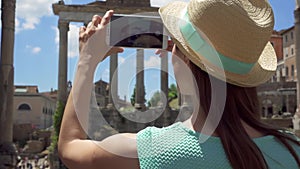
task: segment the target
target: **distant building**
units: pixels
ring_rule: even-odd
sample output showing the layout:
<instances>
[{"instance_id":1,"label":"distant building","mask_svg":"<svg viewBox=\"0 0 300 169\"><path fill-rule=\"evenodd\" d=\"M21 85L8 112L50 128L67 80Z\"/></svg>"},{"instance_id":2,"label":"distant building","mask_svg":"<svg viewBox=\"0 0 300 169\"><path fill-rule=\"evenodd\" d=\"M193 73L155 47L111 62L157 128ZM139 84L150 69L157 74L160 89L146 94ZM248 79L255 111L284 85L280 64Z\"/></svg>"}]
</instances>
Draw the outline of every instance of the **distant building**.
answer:
<instances>
[{"instance_id":1,"label":"distant building","mask_svg":"<svg viewBox=\"0 0 300 169\"><path fill-rule=\"evenodd\" d=\"M42 93L38 93L38 87L36 86L15 86L14 103L14 125L18 125L29 124L34 128L40 129L44 129L48 128L53 125L53 121L52 117L56 109L56 100Z\"/></svg>"},{"instance_id":2,"label":"distant building","mask_svg":"<svg viewBox=\"0 0 300 169\"><path fill-rule=\"evenodd\" d=\"M259 86L257 89L263 117L271 117L274 115L281 115L286 112L290 112L292 115L295 111L297 102L296 101L296 86L297 76L295 48L295 38L294 27L278 32L277 31L273 31L270 41L274 47L277 57L277 70L273 77L269 82Z\"/></svg>"},{"instance_id":3,"label":"distant building","mask_svg":"<svg viewBox=\"0 0 300 169\"><path fill-rule=\"evenodd\" d=\"M51 87L51 90L48 92L44 92L40 93L43 94L43 95L52 99L56 101L57 101L58 91L57 90L53 90Z\"/></svg>"},{"instance_id":4,"label":"distant building","mask_svg":"<svg viewBox=\"0 0 300 169\"><path fill-rule=\"evenodd\" d=\"M297 75L296 62L295 43L295 30L294 26L290 28L281 32L283 40L283 52L284 68L282 71L283 76L284 76L286 81L297 81Z\"/></svg>"},{"instance_id":5,"label":"distant building","mask_svg":"<svg viewBox=\"0 0 300 169\"><path fill-rule=\"evenodd\" d=\"M281 81L283 76L282 75L281 71L284 67L283 52L283 41L281 33L274 30L271 36L271 37L270 41L275 50L277 58L277 71L275 75L274 73L273 79L272 77L271 82L279 82Z\"/></svg>"},{"instance_id":6,"label":"distant building","mask_svg":"<svg viewBox=\"0 0 300 169\"><path fill-rule=\"evenodd\" d=\"M283 43L281 33L274 30L272 33L270 41L275 50L277 56L277 60L279 61L283 59Z\"/></svg>"},{"instance_id":7,"label":"distant building","mask_svg":"<svg viewBox=\"0 0 300 169\"><path fill-rule=\"evenodd\" d=\"M109 83L106 82L101 79L100 80L94 83L95 93L96 99L98 106L100 109L105 108L107 108L108 105L109 95L110 86ZM113 103L116 108L125 107L129 105L131 104L126 102L126 98L123 99L125 100L120 99L119 96L113 100Z\"/></svg>"},{"instance_id":8,"label":"distant building","mask_svg":"<svg viewBox=\"0 0 300 169\"><path fill-rule=\"evenodd\" d=\"M109 84L106 82L102 80L100 80L94 83L95 87L95 94L98 106L101 108L106 108L107 104L108 104L109 88Z\"/></svg>"}]
</instances>

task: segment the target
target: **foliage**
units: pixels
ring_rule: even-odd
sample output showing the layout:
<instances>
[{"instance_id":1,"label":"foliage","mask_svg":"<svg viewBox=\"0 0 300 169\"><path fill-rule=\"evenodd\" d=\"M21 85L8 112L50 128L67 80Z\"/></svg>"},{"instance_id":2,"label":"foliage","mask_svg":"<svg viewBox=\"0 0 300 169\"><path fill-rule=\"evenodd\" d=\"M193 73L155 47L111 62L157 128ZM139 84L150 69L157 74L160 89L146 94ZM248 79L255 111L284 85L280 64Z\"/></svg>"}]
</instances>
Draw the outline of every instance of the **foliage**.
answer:
<instances>
[{"instance_id":1,"label":"foliage","mask_svg":"<svg viewBox=\"0 0 300 169\"><path fill-rule=\"evenodd\" d=\"M168 102L170 102L178 97L178 95L177 86L175 84L171 84L169 89L168 92Z\"/></svg>"},{"instance_id":2,"label":"foliage","mask_svg":"<svg viewBox=\"0 0 300 169\"><path fill-rule=\"evenodd\" d=\"M153 95L151 99L147 102L148 106L149 107L153 107L158 106L158 104L161 100L161 93L158 91L156 91ZM168 102L169 104L172 100L177 99L178 96L177 91L177 86L175 84L171 84L168 90Z\"/></svg>"},{"instance_id":3,"label":"foliage","mask_svg":"<svg viewBox=\"0 0 300 169\"><path fill-rule=\"evenodd\" d=\"M50 149L51 152L55 151L55 150L57 146L58 136L59 136L61 124L64 111L65 107L65 106L62 102L58 102L56 111L53 117L54 123L53 121L54 128L54 132L51 138L52 141Z\"/></svg>"},{"instance_id":4,"label":"foliage","mask_svg":"<svg viewBox=\"0 0 300 169\"><path fill-rule=\"evenodd\" d=\"M136 84L133 90L133 93L130 99L132 106L136 105L135 104L136 90Z\"/></svg>"},{"instance_id":5,"label":"foliage","mask_svg":"<svg viewBox=\"0 0 300 169\"><path fill-rule=\"evenodd\" d=\"M176 99L175 99L170 102L169 103L170 108L177 110L181 108L180 107L178 101L179 101L177 97Z\"/></svg>"},{"instance_id":6,"label":"foliage","mask_svg":"<svg viewBox=\"0 0 300 169\"><path fill-rule=\"evenodd\" d=\"M53 153L54 152L55 152L57 147L58 137L57 135L53 134L51 137L51 144L49 148L49 151Z\"/></svg>"},{"instance_id":7,"label":"foliage","mask_svg":"<svg viewBox=\"0 0 300 169\"><path fill-rule=\"evenodd\" d=\"M133 112L135 111L135 108L131 106L127 106L123 107L120 109L119 110L120 113L124 113Z\"/></svg>"},{"instance_id":8,"label":"foliage","mask_svg":"<svg viewBox=\"0 0 300 169\"><path fill-rule=\"evenodd\" d=\"M133 91L133 93L130 99L132 106L136 105L135 104L136 98L136 92L137 88L136 90L136 84ZM146 100L144 97L143 102L144 104L146 101ZM145 86L143 86L143 90L145 91ZM146 93L146 91L144 96L145 97Z\"/></svg>"},{"instance_id":9,"label":"foliage","mask_svg":"<svg viewBox=\"0 0 300 169\"><path fill-rule=\"evenodd\" d=\"M159 91L156 91L151 98L147 103L148 107L153 107L158 106L158 104L161 100L161 95Z\"/></svg>"}]
</instances>

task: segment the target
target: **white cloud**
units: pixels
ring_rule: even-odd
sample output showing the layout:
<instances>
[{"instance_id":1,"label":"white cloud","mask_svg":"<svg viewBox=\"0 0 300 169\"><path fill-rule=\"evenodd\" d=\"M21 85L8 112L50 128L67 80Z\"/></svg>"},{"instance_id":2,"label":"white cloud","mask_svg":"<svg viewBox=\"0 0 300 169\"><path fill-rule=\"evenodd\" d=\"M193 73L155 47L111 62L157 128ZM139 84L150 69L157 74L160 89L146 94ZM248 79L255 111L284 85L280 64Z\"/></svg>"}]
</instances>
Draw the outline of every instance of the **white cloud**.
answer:
<instances>
[{"instance_id":1,"label":"white cloud","mask_svg":"<svg viewBox=\"0 0 300 169\"><path fill-rule=\"evenodd\" d=\"M32 50L33 55L34 54L38 54L41 50L41 48L39 47L33 47Z\"/></svg>"},{"instance_id":2,"label":"white cloud","mask_svg":"<svg viewBox=\"0 0 300 169\"><path fill-rule=\"evenodd\" d=\"M151 0L151 6L160 7L165 5L169 3L175 1L173 0ZM179 0L177 1L189 2L189 0Z\"/></svg>"},{"instance_id":3,"label":"white cloud","mask_svg":"<svg viewBox=\"0 0 300 169\"><path fill-rule=\"evenodd\" d=\"M20 29L26 29L24 30L29 29L35 29L35 26L40 22L39 18L27 18L25 23L24 21L21 26L23 27Z\"/></svg>"},{"instance_id":4,"label":"white cloud","mask_svg":"<svg viewBox=\"0 0 300 169\"><path fill-rule=\"evenodd\" d=\"M57 27L53 26L52 28L55 32L55 43L57 44L57 48L59 44L59 29Z\"/></svg>"},{"instance_id":5,"label":"white cloud","mask_svg":"<svg viewBox=\"0 0 300 169\"><path fill-rule=\"evenodd\" d=\"M124 63L125 59L126 58L120 57L118 57L118 64L120 64Z\"/></svg>"},{"instance_id":6,"label":"white cloud","mask_svg":"<svg viewBox=\"0 0 300 169\"><path fill-rule=\"evenodd\" d=\"M159 68L160 68L160 57L154 56L150 56L148 60L145 60L144 64L145 68L150 68L148 67L154 68L152 67Z\"/></svg>"},{"instance_id":7,"label":"white cloud","mask_svg":"<svg viewBox=\"0 0 300 169\"><path fill-rule=\"evenodd\" d=\"M79 41L78 43L79 35L79 30L80 26L78 25L71 24L69 25L68 40L68 57L74 58L75 57L79 56ZM57 51L59 51L59 29L56 27L52 27L52 28L55 32L55 42L57 46Z\"/></svg>"},{"instance_id":8,"label":"white cloud","mask_svg":"<svg viewBox=\"0 0 300 169\"><path fill-rule=\"evenodd\" d=\"M79 30L80 26L71 24L69 25L68 40L68 57L75 57L79 56Z\"/></svg>"},{"instance_id":9,"label":"white cloud","mask_svg":"<svg viewBox=\"0 0 300 169\"><path fill-rule=\"evenodd\" d=\"M16 25L16 32L18 33L19 31L26 30L35 29L37 24L39 24L42 17L49 16L53 14L52 9L52 4L58 2L58 0L17 0L16 3L16 21L20 22ZM174 1L172 0L151 0L151 5L154 6L159 7L167 4L168 3ZM66 5L67 4L73 4L72 0L65 0ZM188 2L190 0L179 0L182 1ZM0 7L1 5L1 0L0 2ZM0 26L1 28L1 24L0 22ZM0 13L1 15L1 10Z\"/></svg>"},{"instance_id":10,"label":"white cloud","mask_svg":"<svg viewBox=\"0 0 300 169\"><path fill-rule=\"evenodd\" d=\"M20 23L18 19L16 17L15 20L15 28L18 28L20 25ZM18 32L18 30L15 31Z\"/></svg>"},{"instance_id":11,"label":"white cloud","mask_svg":"<svg viewBox=\"0 0 300 169\"><path fill-rule=\"evenodd\" d=\"M100 78L103 80L108 82L109 80L110 72L108 68L106 69L101 73Z\"/></svg>"},{"instance_id":12,"label":"white cloud","mask_svg":"<svg viewBox=\"0 0 300 169\"><path fill-rule=\"evenodd\" d=\"M56 0L20 0L16 1L16 17L19 23L16 27L16 32L18 32L22 30L26 30L35 29L36 25L40 23L40 19L45 16L49 16L52 15L52 4L58 1Z\"/></svg>"},{"instance_id":13,"label":"white cloud","mask_svg":"<svg viewBox=\"0 0 300 169\"><path fill-rule=\"evenodd\" d=\"M30 45L26 45L26 49L31 50L29 51L33 54L37 54L40 53L42 49L40 47L36 46L34 47Z\"/></svg>"}]
</instances>

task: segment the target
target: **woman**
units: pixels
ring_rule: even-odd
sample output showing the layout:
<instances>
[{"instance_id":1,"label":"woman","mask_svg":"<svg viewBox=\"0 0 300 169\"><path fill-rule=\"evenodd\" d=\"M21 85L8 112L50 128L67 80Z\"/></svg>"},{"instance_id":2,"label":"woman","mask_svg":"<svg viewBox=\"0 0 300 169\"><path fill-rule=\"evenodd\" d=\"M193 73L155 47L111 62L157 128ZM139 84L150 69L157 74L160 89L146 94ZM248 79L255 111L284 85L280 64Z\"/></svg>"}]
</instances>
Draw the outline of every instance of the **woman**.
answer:
<instances>
[{"instance_id":1,"label":"woman","mask_svg":"<svg viewBox=\"0 0 300 169\"><path fill-rule=\"evenodd\" d=\"M98 63L107 56L113 53L122 52L121 48L109 48L105 42L105 25L108 24L113 11L108 11L103 18L94 15L91 24L80 29L80 55L74 84L67 103L62 123L58 146L61 159L70 168L173 168L210 168L259 169L300 168L300 142L292 135L261 123L255 86L265 82L272 76L276 69L276 56L273 48L268 41L274 26L272 9L266 0L251 0L247 1L233 0L229 1L211 0L192 0L188 3L180 2L173 2L164 7L160 8L159 13L175 44L172 49L172 61L177 82L180 89L194 94L195 98L199 98L199 109L195 109L191 117L183 123L179 122L164 128L149 127L136 134L117 134L99 142L87 140L85 131L87 124L87 115L90 95L86 96L92 89L93 74ZM188 87L186 81L190 81L191 77L182 72L182 61L187 64L194 76L196 88ZM216 120L221 117L220 121Z\"/></svg>"}]
</instances>

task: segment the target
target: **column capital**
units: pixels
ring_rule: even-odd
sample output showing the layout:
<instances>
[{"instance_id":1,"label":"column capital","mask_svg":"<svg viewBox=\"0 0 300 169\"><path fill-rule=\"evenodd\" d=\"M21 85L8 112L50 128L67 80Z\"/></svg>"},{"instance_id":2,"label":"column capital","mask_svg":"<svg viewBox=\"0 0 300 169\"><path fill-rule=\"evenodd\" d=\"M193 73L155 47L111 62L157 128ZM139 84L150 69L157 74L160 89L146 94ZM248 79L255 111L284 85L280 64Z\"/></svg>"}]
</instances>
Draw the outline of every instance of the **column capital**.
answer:
<instances>
[{"instance_id":1,"label":"column capital","mask_svg":"<svg viewBox=\"0 0 300 169\"><path fill-rule=\"evenodd\" d=\"M2 4L1 8L2 14L1 18L2 20L2 29L4 29L11 32L15 32L15 18L16 4L16 0L12 0L8 1L3 1ZM3 19L4 18L6 19Z\"/></svg>"},{"instance_id":2,"label":"column capital","mask_svg":"<svg viewBox=\"0 0 300 169\"><path fill-rule=\"evenodd\" d=\"M4 1L2 5L3 8L7 8L5 9L9 11L14 11L16 7L16 0L12 0L8 1Z\"/></svg>"},{"instance_id":3,"label":"column capital","mask_svg":"<svg viewBox=\"0 0 300 169\"><path fill-rule=\"evenodd\" d=\"M58 27L59 29L63 29L66 28L68 32L69 30L69 21L67 21L59 19L58 22Z\"/></svg>"},{"instance_id":4,"label":"column capital","mask_svg":"<svg viewBox=\"0 0 300 169\"><path fill-rule=\"evenodd\" d=\"M296 24L300 23L300 8L298 8L294 10L294 12L295 24Z\"/></svg>"}]
</instances>

